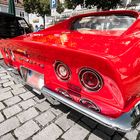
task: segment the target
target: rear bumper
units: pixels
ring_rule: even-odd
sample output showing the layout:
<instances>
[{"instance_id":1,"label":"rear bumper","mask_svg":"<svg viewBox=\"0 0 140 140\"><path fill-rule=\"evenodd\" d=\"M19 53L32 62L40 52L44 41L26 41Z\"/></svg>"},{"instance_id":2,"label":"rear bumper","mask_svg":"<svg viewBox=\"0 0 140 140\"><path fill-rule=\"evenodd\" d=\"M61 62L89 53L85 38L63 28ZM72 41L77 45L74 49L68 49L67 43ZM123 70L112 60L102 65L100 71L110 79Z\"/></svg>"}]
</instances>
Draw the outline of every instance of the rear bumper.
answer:
<instances>
[{"instance_id":1,"label":"rear bumper","mask_svg":"<svg viewBox=\"0 0 140 140\"><path fill-rule=\"evenodd\" d=\"M140 105L138 104L132 109L129 112L125 113L119 117L114 119L115 118L111 118L98 113L91 110L73 101L58 94L50 90L45 87L43 87L41 91L42 92L44 96L48 97L49 96L68 106L92 119L106 126L114 129L118 131L126 132L130 131L135 128L136 128L139 123L140 119Z\"/></svg>"}]
</instances>

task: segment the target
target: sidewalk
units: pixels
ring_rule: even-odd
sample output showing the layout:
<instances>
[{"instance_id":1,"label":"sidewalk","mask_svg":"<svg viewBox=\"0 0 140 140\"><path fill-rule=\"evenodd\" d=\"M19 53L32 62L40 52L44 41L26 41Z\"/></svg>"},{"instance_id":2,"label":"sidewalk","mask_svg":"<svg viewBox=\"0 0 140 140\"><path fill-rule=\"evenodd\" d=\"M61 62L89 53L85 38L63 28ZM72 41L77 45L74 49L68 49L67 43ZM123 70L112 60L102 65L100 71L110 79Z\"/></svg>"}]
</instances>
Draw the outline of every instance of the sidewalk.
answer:
<instances>
[{"instance_id":1,"label":"sidewalk","mask_svg":"<svg viewBox=\"0 0 140 140\"><path fill-rule=\"evenodd\" d=\"M4 69L2 60L0 62L0 140L13 140L18 139L22 140L25 139L32 140L30 139L37 140L57 140L55 139L62 140L140 140L140 126L135 130L126 134L117 132L113 130L103 126L100 124L63 105L56 106L52 106L47 102L45 98L39 99L35 94L25 87L19 76L18 77Z\"/></svg>"}]
</instances>

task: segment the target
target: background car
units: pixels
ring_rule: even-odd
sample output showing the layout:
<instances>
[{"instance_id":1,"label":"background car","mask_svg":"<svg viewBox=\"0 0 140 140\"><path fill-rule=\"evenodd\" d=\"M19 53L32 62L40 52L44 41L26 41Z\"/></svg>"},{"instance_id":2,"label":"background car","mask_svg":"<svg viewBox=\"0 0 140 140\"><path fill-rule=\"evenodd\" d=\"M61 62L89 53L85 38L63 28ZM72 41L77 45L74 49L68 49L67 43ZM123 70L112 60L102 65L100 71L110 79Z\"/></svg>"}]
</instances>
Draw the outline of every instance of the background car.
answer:
<instances>
[{"instance_id":1,"label":"background car","mask_svg":"<svg viewBox=\"0 0 140 140\"><path fill-rule=\"evenodd\" d=\"M4 13L0 12L0 39L11 38L21 35L29 33L33 32L32 31L28 24L27 23L24 18L20 17L16 17L13 15L6 13Z\"/></svg>"},{"instance_id":2,"label":"background car","mask_svg":"<svg viewBox=\"0 0 140 140\"><path fill-rule=\"evenodd\" d=\"M32 32L32 30L25 20L24 18L20 17L16 17L13 15L6 13L4 13L0 12L0 39L12 38L20 35L27 34ZM4 57L2 55L0 52L0 59Z\"/></svg>"}]
</instances>

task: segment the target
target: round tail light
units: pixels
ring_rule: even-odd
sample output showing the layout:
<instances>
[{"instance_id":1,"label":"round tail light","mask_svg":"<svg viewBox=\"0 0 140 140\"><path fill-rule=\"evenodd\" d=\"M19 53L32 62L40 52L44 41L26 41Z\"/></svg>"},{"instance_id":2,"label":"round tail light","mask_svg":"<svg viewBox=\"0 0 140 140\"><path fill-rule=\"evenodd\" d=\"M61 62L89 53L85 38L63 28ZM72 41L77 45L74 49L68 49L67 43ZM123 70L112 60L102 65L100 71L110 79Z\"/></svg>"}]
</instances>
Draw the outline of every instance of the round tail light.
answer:
<instances>
[{"instance_id":1,"label":"round tail light","mask_svg":"<svg viewBox=\"0 0 140 140\"><path fill-rule=\"evenodd\" d=\"M92 91L96 91L100 89L102 86L102 82L103 84L101 76L95 71L91 69L82 69L80 72L79 76L81 84L88 90Z\"/></svg>"},{"instance_id":2,"label":"round tail light","mask_svg":"<svg viewBox=\"0 0 140 140\"><path fill-rule=\"evenodd\" d=\"M57 78L61 78L59 79L66 81L64 80L69 80L70 76L70 71L68 67L68 66L61 62L57 62L55 65L55 69L56 75L59 77Z\"/></svg>"}]
</instances>

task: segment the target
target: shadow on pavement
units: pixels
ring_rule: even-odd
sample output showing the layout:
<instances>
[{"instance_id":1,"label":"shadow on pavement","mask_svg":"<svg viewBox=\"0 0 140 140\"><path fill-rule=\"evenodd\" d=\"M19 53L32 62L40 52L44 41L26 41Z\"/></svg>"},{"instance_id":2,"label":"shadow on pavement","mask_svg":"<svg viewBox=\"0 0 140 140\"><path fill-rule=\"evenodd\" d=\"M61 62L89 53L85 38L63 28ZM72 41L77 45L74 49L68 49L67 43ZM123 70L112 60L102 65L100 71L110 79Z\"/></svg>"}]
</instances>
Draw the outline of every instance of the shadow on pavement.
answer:
<instances>
[{"instance_id":1,"label":"shadow on pavement","mask_svg":"<svg viewBox=\"0 0 140 140\"><path fill-rule=\"evenodd\" d=\"M97 122L93 120L92 120L89 118L74 110L66 106L66 105L61 104L59 105L51 105L53 108L57 110L57 109L61 111L65 114L67 114L67 119L69 119L73 121L75 123L81 126L89 131L90 135L94 135L94 137L99 138L97 139L110 140L120 140L124 137L125 133L119 132L116 131L100 124ZM85 139L85 140L89 140L88 135Z\"/></svg>"}]
</instances>

